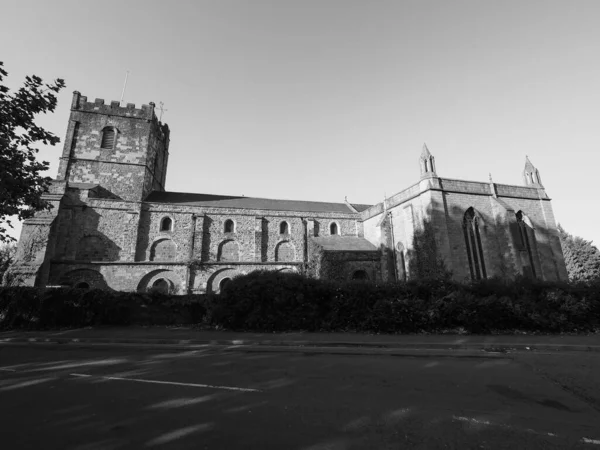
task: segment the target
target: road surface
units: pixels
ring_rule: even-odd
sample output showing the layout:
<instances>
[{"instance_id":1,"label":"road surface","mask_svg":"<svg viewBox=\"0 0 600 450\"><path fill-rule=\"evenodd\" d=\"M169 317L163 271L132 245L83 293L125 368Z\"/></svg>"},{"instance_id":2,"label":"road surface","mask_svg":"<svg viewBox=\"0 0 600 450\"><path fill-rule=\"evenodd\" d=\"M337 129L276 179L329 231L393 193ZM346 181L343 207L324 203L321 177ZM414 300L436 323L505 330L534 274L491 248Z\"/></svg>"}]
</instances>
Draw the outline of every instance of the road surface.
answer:
<instances>
[{"instance_id":1,"label":"road surface","mask_svg":"<svg viewBox=\"0 0 600 450\"><path fill-rule=\"evenodd\" d=\"M600 413L593 403L566 390L525 361L508 358L422 358L357 355L331 355L297 351L266 353L211 346L189 351L172 351L131 348L78 348L67 345L0 346L0 448L10 450L42 448L46 450L179 449L246 449L327 450L398 449L530 449L600 448Z\"/></svg>"}]
</instances>

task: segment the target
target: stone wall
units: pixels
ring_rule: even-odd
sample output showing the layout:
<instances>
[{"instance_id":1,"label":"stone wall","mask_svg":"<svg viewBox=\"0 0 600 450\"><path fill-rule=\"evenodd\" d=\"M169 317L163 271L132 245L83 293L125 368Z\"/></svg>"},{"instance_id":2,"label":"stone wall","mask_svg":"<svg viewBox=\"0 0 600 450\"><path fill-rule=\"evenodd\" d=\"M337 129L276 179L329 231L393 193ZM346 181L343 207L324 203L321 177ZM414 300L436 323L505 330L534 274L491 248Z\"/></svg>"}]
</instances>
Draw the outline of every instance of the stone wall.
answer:
<instances>
[{"instance_id":1,"label":"stone wall","mask_svg":"<svg viewBox=\"0 0 600 450\"><path fill-rule=\"evenodd\" d=\"M122 199L140 201L153 189L164 190L169 139L169 128L157 122L154 112L154 104L142 105L141 109L136 109L133 103L121 108L118 101L105 106L103 99L97 99L93 102L87 102L87 98L76 92L74 94L69 123L57 179L67 180L71 183L84 183L97 184ZM114 130L116 134L114 145L110 148L101 148L102 138L107 129Z\"/></svg>"}]
</instances>

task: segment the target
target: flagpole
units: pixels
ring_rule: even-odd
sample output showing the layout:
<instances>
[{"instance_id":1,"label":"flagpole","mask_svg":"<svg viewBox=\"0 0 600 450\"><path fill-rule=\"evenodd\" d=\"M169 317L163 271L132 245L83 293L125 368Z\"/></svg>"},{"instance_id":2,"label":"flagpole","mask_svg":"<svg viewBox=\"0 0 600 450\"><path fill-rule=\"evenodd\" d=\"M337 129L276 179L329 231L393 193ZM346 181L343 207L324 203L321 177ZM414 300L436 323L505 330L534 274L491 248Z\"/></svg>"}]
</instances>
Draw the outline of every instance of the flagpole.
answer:
<instances>
[{"instance_id":1,"label":"flagpole","mask_svg":"<svg viewBox=\"0 0 600 450\"><path fill-rule=\"evenodd\" d=\"M123 101L124 95L127 82L129 71L126 71L126 75L123 88L121 97L120 101L120 105Z\"/></svg>"}]
</instances>

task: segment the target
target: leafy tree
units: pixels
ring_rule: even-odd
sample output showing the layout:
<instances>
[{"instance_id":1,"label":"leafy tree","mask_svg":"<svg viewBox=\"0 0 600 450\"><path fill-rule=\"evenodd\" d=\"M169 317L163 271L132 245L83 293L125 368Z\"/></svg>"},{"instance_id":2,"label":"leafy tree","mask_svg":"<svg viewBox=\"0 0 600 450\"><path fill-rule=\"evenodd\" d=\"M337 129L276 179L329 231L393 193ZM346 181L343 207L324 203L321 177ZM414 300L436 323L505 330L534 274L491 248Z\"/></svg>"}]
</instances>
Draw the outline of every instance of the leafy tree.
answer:
<instances>
[{"instance_id":1,"label":"leafy tree","mask_svg":"<svg viewBox=\"0 0 600 450\"><path fill-rule=\"evenodd\" d=\"M558 229L568 274L570 281L577 282L581 281L586 282L600 280L600 251L589 241L584 240L583 238L574 236L567 232L558 224Z\"/></svg>"},{"instance_id":2,"label":"leafy tree","mask_svg":"<svg viewBox=\"0 0 600 450\"><path fill-rule=\"evenodd\" d=\"M8 88L2 84L4 77L8 74L3 68L3 62L0 61L0 242L14 241L14 238L7 235L8 227L13 228L9 216L16 216L20 221L32 217L35 212L49 209L50 205L41 199L42 194L47 192L51 179L41 174L48 169L49 163L35 159L38 151L35 145L41 143L45 145L54 145L61 141L58 137L35 123L35 115L54 111L58 102L55 95L66 85L62 79L57 79L51 84L45 84L41 78L34 75L26 77L24 85L17 92L10 93Z\"/></svg>"},{"instance_id":3,"label":"leafy tree","mask_svg":"<svg viewBox=\"0 0 600 450\"><path fill-rule=\"evenodd\" d=\"M16 251L16 245L13 241L9 243L0 244L0 285L4 284L3 283L3 279L4 275L12 263L13 263ZM5 279L5 284L7 284L6 281Z\"/></svg>"}]
</instances>

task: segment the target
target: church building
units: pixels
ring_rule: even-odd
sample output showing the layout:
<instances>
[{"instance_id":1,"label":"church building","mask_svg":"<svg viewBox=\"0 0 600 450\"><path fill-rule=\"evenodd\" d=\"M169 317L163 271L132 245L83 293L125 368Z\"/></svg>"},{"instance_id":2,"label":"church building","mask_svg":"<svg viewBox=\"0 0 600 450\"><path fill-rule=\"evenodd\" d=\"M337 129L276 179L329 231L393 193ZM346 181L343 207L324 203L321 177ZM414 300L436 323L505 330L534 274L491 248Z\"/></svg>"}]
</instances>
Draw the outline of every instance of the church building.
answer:
<instances>
[{"instance_id":1,"label":"church building","mask_svg":"<svg viewBox=\"0 0 600 450\"><path fill-rule=\"evenodd\" d=\"M165 189L169 152L170 128L157 119L153 103L136 108L134 104L121 105L117 100L107 104L101 99L90 102L78 92L74 92L66 137L57 176L45 198L54 207L24 222L13 272L26 286L68 286L129 291L161 290L179 294L217 292L233 277L256 270L293 271L320 278L379 282L448 276L460 282L494 277L511 278L520 275L545 280L567 280L567 273L552 208L538 171L527 158L523 173L523 186L442 178L437 175L434 157L425 145L415 168L416 183L375 205L284 200L210 194L170 192Z\"/></svg>"}]
</instances>

